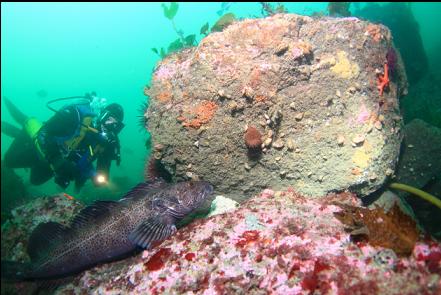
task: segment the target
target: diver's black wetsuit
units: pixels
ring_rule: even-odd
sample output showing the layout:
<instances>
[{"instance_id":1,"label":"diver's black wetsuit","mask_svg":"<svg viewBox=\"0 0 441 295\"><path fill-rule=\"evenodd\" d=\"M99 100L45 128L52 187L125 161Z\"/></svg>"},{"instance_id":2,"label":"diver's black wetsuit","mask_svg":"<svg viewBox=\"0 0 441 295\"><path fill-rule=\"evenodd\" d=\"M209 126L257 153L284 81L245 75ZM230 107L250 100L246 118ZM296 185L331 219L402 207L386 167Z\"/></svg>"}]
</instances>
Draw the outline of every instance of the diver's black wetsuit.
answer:
<instances>
[{"instance_id":1,"label":"diver's black wetsuit","mask_svg":"<svg viewBox=\"0 0 441 295\"><path fill-rule=\"evenodd\" d=\"M54 175L52 170L47 161L46 161L40 157L36 149L34 144L27 133L23 129L20 134L14 140L9 148L6 152L4 156L4 163L5 167L12 168L31 168L30 177L30 182L35 185L39 185L44 183L50 179Z\"/></svg>"},{"instance_id":2,"label":"diver's black wetsuit","mask_svg":"<svg viewBox=\"0 0 441 295\"><path fill-rule=\"evenodd\" d=\"M91 163L97 158L97 169L108 176L112 159L114 159L112 149L100 140L99 134L88 132L81 141L75 151L67 151L60 142L60 139L69 139L81 123L76 106L72 105L58 112L43 125L38 133L38 140L41 150L45 154L45 158L41 155L27 133L23 130L15 139L5 154L4 159L5 166L9 168L31 168L30 182L35 185L43 184L55 175L57 183L63 186L67 186L70 180L75 180L78 188L82 186L88 179L79 166L77 161L84 153L89 152L90 148L94 149L99 144L101 144L100 152L89 158L91 169Z\"/></svg>"}]
</instances>

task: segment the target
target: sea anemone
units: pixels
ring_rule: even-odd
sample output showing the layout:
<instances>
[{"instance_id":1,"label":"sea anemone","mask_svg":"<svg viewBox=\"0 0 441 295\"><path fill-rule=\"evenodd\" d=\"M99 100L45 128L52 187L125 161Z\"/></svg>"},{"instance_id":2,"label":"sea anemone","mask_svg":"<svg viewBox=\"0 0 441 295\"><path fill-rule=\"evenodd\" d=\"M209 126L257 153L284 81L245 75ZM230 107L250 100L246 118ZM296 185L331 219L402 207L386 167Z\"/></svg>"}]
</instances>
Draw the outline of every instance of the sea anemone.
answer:
<instances>
[{"instance_id":1,"label":"sea anemone","mask_svg":"<svg viewBox=\"0 0 441 295\"><path fill-rule=\"evenodd\" d=\"M160 160L153 158L155 157L150 157L149 161L146 164L145 174L144 176L146 180L150 180L161 179L167 182L171 182L172 180L172 176L170 173L164 166Z\"/></svg>"},{"instance_id":2,"label":"sea anemone","mask_svg":"<svg viewBox=\"0 0 441 295\"><path fill-rule=\"evenodd\" d=\"M255 127L249 126L246 131L244 138L246 146L250 149L260 149L260 148L262 144L262 136L261 134Z\"/></svg>"}]
</instances>

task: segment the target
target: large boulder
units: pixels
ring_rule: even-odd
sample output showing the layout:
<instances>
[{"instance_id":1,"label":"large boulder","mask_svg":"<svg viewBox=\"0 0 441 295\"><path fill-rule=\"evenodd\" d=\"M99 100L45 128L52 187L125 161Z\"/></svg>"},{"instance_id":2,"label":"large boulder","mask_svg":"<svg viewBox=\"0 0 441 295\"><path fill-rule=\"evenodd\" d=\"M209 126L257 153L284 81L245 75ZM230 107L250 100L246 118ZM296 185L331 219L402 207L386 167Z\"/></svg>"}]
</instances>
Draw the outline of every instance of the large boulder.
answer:
<instances>
[{"instance_id":1,"label":"large boulder","mask_svg":"<svg viewBox=\"0 0 441 295\"><path fill-rule=\"evenodd\" d=\"M354 18L314 18L290 14L281 14L262 19L247 19L230 25L222 32L213 33L202 40L198 46L168 56L159 63L153 75L151 86L144 92L151 97L148 113L148 127L154 143L154 155L176 180L201 177L213 184L217 192L240 201L269 186L277 189L293 185L300 193L312 196L322 196L331 191L350 189L363 196L375 191L394 170L402 137L402 121L398 107L398 97L406 91L407 82L400 56L393 48L390 31L382 25L376 25ZM394 71L394 80L387 85L387 68Z\"/></svg>"},{"instance_id":2,"label":"large boulder","mask_svg":"<svg viewBox=\"0 0 441 295\"><path fill-rule=\"evenodd\" d=\"M414 16L412 10L412 3L397 2L383 3L376 3L370 2L363 6L357 6L353 14L355 16L366 19L372 22L385 24L390 29L394 37L394 44L400 49L406 69L406 73L408 77L409 81L412 85L425 76L429 69L429 62L424 47L423 41L420 32L419 25Z\"/></svg>"}]
</instances>

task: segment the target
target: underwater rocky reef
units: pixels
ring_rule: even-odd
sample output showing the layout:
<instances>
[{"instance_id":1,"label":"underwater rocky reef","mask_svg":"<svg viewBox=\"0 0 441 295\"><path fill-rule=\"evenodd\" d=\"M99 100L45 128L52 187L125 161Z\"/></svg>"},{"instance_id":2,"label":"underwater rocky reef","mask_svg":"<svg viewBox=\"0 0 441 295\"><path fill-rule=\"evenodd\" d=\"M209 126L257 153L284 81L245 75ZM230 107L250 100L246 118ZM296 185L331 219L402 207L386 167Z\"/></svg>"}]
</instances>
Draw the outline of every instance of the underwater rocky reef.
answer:
<instances>
[{"instance_id":1,"label":"underwater rocky reef","mask_svg":"<svg viewBox=\"0 0 441 295\"><path fill-rule=\"evenodd\" d=\"M353 17L335 18L315 18L290 14L276 14L262 19L250 19L223 24L222 28L204 38L199 45L170 54L157 64L150 87L144 89L149 98L145 121L152 136L152 161L146 163L145 178L165 175L173 181L201 178L213 184L219 197L211 213L183 226L172 236L149 250L140 251L125 259L98 265L60 284L54 294L441 294L441 244L438 240L440 228L432 222L439 219L439 208L408 194L385 192L367 208L364 198L391 181L403 182L433 192L439 192L434 182L439 182L441 158L433 159L432 155L440 153L441 130L416 119L404 126L399 107L399 98L407 92L407 79L399 51L395 49L389 28ZM54 221L67 225L85 205L65 194L37 198L15 209L2 227L2 260L29 261L26 249L30 233L41 222ZM25 294L38 291L39 285L32 282L2 283L2 294ZM97 199L97 195L85 190L84 195L91 194L86 200ZM110 197L116 199L117 190Z\"/></svg>"},{"instance_id":2,"label":"underwater rocky reef","mask_svg":"<svg viewBox=\"0 0 441 295\"><path fill-rule=\"evenodd\" d=\"M177 181L201 177L214 185L217 193L242 201L267 187L282 189L290 185L303 194L311 196L322 196L331 191L350 189L362 196L377 190L394 171L402 136L402 119L398 105L398 98L407 91L407 80L399 53L394 48L391 34L387 27L354 18L314 18L292 14L278 14L262 19L248 19L232 23L221 32L212 33L203 39L199 45L167 56L158 64L153 76L151 86L144 91L149 96L148 129L152 136L154 155Z\"/></svg>"},{"instance_id":3,"label":"underwater rocky reef","mask_svg":"<svg viewBox=\"0 0 441 295\"><path fill-rule=\"evenodd\" d=\"M84 207L84 203L72 198L66 194L60 194L53 196L43 196L37 197L25 204L15 208L11 212L7 220L2 224L1 231L1 257L2 261L7 260L25 263L31 261L27 252L29 238L33 230L41 223L52 221L67 225L73 217ZM40 285L30 282L14 284L2 280L1 288L1 294L31 294L37 290Z\"/></svg>"},{"instance_id":4,"label":"underwater rocky reef","mask_svg":"<svg viewBox=\"0 0 441 295\"><path fill-rule=\"evenodd\" d=\"M1 212L2 216L1 221L2 225L9 215L9 211L15 207L29 200L29 196L25 185L21 177L16 174L13 169L7 168L4 164L2 159L1 164Z\"/></svg>"},{"instance_id":5,"label":"underwater rocky reef","mask_svg":"<svg viewBox=\"0 0 441 295\"><path fill-rule=\"evenodd\" d=\"M322 198L311 199L301 195L290 188L284 191L275 191L267 189L230 211L193 222L153 249L144 251L127 259L97 266L80 274L69 283L58 288L55 294L180 294L191 292L198 294L310 294L314 293L323 294L436 294L440 291L441 269L441 247L439 243L420 234L412 219L400 211L395 198L390 198L379 206L361 207L360 199L350 193L333 194ZM23 250L26 238L35 223L36 213L43 219L62 221L73 215L82 206L60 196L37 199L32 203L17 209L17 213L8 226L2 227L2 234L9 249L2 249L2 258L12 258L24 261L26 256ZM22 283L8 287L20 294L36 286L29 283ZM11 253L8 257L3 257L3 253ZM21 245L13 246L18 239Z\"/></svg>"}]
</instances>

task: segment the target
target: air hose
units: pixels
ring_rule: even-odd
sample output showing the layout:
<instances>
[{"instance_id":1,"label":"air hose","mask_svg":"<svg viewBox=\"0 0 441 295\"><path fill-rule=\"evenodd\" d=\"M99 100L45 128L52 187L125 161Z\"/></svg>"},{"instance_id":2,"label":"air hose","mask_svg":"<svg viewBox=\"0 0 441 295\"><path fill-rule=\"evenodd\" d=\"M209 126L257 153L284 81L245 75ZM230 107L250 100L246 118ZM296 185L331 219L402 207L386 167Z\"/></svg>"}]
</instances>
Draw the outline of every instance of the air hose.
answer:
<instances>
[{"instance_id":1,"label":"air hose","mask_svg":"<svg viewBox=\"0 0 441 295\"><path fill-rule=\"evenodd\" d=\"M59 98L51 100L46 103L46 107L52 111L56 113L60 112L49 105L52 104L52 103L65 100L78 99L84 99L88 101L88 103L90 103L95 95L97 94L94 92L89 93L91 94L87 93L83 96L75 96ZM82 126L95 133L99 133L98 132L96 129L81 123Z\"/></svg>"},{"instance_id":2,"label":"air hose","mask_svg":"<svg viewBox=\"0 0 441 295\"><path fill-rule=\"evenodd\" d=\"M87 94L83 96L75 96L59 98L51 100L46 103L47 108L48 108L54 112L57 113L58 111L49 105L55 102L66 100L75 99L86 99L89 101L91 101L92 97L96 95L95 92L90 93L92 94L85 93Z\"/></svg>"},{"instance_id":3,"label":"air hose","mask_svg":"<svg viewBox=\"0 0 441 295\"><path fill-rule=\"evenodd\" d=\"M390 183L390 188L399 190L407 192L415 195L431 203L441 209L441 200L434 196L428 193L414 187L407 185L399 183Z\"/></svg>"}]
</instances>

